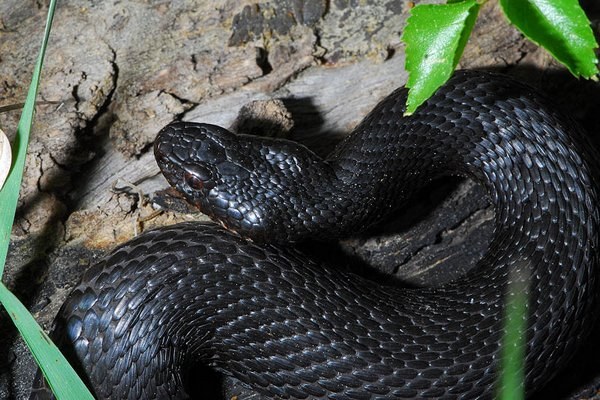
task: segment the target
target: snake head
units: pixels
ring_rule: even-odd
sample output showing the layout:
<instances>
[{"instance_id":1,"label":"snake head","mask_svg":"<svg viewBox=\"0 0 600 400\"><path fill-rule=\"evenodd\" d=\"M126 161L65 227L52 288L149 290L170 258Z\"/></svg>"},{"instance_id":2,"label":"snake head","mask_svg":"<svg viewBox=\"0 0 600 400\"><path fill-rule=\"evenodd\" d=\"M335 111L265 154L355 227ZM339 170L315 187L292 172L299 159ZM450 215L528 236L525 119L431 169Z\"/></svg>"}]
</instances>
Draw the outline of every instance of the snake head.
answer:
<instances>
[{"instance_id":1,"label":"snake head","mask_svg":"<svg viewBox=\"0 0 600 400\"><path fill-rule=\"evenodd\" d=\"M257 156L255 146L249 143L253 138L246 135L237 135L215 125L184 122L174 122L162 129L157 136L154 146L155 157L163 174L171 186L184 195L186 199L214 220L218 221L228 228L260 240L262 235L264 220L264 211L261 207L261 189L256 186L261 184L257 176Z\"/></svg>"},{"instance_id":2,"label":"snake head","mask_svg":"<svg viewBox=\"0 0 600 400\"><path fill-rule=\"evenodd\" d=\"M230 133L217 127L192 124L181 122L176 122L168 125L160 131L155 141L154 148L155 157L161 171L171 186L181 192L193 204L200 206L200 200L212 189L217 185L218 173L216 166L227 160L220 136L228 136ZM215 133L223 133L215 136Z\"/></svg>"},{"instance_id":3,"label":"snake head","mask_svg":"<svg viewBox=\"0 0 600 400\"><path fill-rule=\"evenodd\" d=\"M214 125L184 122L174 122L162 129L157 136L154 147L156 160L163 174L171 185L208 216L234 231L258 241L295 241L307 236L307 227L315 218L307 213L305 203L319 188L330 186L318 180L326 174L315 169L323 165L321 159L304 146L285 140L234 134L223 128ZM289 224L283 229L281 220L296 216L297 228Z\"/></svg>"},{"instance_id":4,"label":"snake head","mask_svg":"<svg viewBox=\"0 0 600 400\"><path fill-rule=\"evenodd\" d=\"M175 122L168 125L159 132L155 141L154 148L155 157L161 171L171 186L184 195L188 201L198 207L210 216L218 217L219 212L229 200L226 195L235 187L239 187L239 181L248 178L250 173L247 167L242 166L243 159L235 154L236 135L224 129L214 125L183 122Z\"/></svg>"}]
</instances>

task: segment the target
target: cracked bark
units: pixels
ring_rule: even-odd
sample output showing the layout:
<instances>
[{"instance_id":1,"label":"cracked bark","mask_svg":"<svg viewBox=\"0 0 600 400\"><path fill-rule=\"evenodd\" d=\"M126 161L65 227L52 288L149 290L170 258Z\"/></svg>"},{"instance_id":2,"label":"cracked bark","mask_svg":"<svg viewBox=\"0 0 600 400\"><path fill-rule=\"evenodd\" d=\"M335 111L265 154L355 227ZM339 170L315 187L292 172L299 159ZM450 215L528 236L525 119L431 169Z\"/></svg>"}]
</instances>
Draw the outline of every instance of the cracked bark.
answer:
<instances>
[{"instance_id":1,"label":"cracked bark","mask_svg":"<svg viewBox=\"0 0 600 400\"><path fill-rule=\"evenodd\" d=\"M104 252L144 229L202 216L168 211L157 214L154 200L166 185L153 161L150 149L154 134L171 119L197 120L254 132L269 124L289 130L290 136L324 154L384 96L405 82L403 51L399 39L409 2L336 0L224 1L219 9L206 2L145 3L87 2L72 0L59 5L46 62L36 119L5 280L46 327L80 274ZM449 277L448 265L468 265L484 251L494 220L479 188L468 181L449 180L429 187L394 221L368 236L342 242L339 249L358 270L366 263L385 272L394 273L413 285L437 284ZM505 23L496 2L486 3L460 66L467 68L487 68L511 73L547 91L564 108L593 132L600 132L600 116L595 109L599 92L598 83L578 82ZM0 111L23 101L45 16L45 2L33 7L27 2L8 0L0 3ZM1 314L0 398L25 399L33 373L33 362L5 314ZM599 352L597 344L572 366L560 382L545 393L546 397L566 399L580 383L588 382L600 369L595 361ZM241 399L259 399L230 379L226 381L226 394ZM7 134L15 129L19 112L0 112L0 123ZM600 10L589 1L597 25ZM278 117L260 110L273 105ZM208 372L206 383L215 380Z\"/></svg>"}]
</instances>

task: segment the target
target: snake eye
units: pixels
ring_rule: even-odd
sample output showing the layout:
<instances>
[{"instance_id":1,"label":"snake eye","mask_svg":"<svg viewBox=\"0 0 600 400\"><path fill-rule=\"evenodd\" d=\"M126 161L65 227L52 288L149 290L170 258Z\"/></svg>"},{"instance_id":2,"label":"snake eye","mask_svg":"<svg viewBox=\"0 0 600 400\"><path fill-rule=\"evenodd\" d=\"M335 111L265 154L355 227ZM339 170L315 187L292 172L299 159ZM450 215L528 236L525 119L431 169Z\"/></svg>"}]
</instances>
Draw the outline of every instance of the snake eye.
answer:
<instances>
[{"instance_id":1,"label":"snake eye","mask_svg":"<svg viewBox=\"0 0 600 400\"><path fill-rule=\"evenodd\" d=\"M213 180L213 174L211 170L205 166L198 164L187 164L183 166L184 171L183 176L185 184L194 190L209 189L213 188L215 184Z\"/></svg>"}]
</instances>

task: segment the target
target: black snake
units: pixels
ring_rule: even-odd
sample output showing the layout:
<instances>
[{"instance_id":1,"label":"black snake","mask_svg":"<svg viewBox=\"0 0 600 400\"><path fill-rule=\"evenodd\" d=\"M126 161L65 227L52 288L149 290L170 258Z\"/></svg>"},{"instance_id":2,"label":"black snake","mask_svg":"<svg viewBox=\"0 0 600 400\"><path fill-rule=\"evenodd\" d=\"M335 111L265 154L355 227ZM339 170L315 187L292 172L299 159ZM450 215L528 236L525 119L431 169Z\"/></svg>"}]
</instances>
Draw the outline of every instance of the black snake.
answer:
<instances>
[{"instance_id":1,"label":"black snake","mask_svg":"<svg viewBox=\"0 0 600 400\"><path fill-rule=\"evenodd\" d=\"M216 126L175 121L162 130L155 141L155 156L168 182L222 225L254 240L247 240L212 223L184 223L147 232L119 247L85 274L62 308L53 334L100 399L186 398L186 371L197 362L234 376L269 398L386 399L404 398L489 399L495 395L507 288L513 282L524 282L529 298L525 372L528 395L544 384L567 362L589 330L597 298L598 194L594 181L593 153L572 121L558 113L531 88L499 75L460 71L411 117L402 117L407 91L400 88L382 101L324 160L301 145L289 141L237 135ZM409 289L378 284L310 260L294 249L273 243L337 237L362 231L401 207L403 200L426 182L440 175L467 175L485 186L496 209L495 234L486 254L465 277L437 288ZM31 397L40 399L48 394L39 377Z\"/></svg>"}]
</instances>

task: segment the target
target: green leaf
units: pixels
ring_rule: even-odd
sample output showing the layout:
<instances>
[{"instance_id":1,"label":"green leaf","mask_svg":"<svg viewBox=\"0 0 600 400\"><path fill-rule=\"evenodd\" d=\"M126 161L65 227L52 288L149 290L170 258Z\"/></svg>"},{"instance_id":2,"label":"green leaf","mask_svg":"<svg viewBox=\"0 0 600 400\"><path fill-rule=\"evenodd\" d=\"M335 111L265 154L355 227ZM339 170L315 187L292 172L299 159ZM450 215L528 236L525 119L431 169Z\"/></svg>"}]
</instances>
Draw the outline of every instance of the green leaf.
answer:
<instances>
[{"instance_id":1,"label":"green leaf","mask_svg":"<svg viewBox=\"0 0 600 400\"><path fill-rule=\"evenodd\" d=\"M93 399L87 388L79 378L76 373L47 335L36 322L19 300L8 290L4 284L0 283L0 300L18 329L22 333L27 331L27 335L23 334L23 338L31 351L47 379L57 399L64 400Z\"/></svg>"},{"instance_id":2,"label":"green leaf","mask_svg":"<svg viewBox=\"0 0 600 400\"><path fill-rule=\"evenodd\" d=\"M19 300L0 281L0 301L13 321L47 379L58 400L94 399L91 394L67 361ZM51 0L43 39L26 100L17 129L16 137L12 145L12 156L13 162L4 185L0 191L0 258L0 278L2 275L7 255L11 230L14 219L25 162L26 152L34 115L35 100L37 93L43 61L56 4L56 0Z\"/></svg>"},{"instance_id":3,"label":"green leaf","mask_svg":"<svg viewBox=\"0 0 600 400\"><path fill-rule=\"evenodd\" d=\"M405 66L409 74L407 85L409 91L405 115L410 115L444 83L449 79L459 60L473 27L481 5L475 0L465 0L442 4L417 5L413 8L401 39L406 43L406 57Z\"/></svg>"},{"instance_id":4,"label":"green leaf","mask_svg":"<svg viewBox=\"0 0 600 400\"><path fill-rule=\"evenodd\" d=\"M577 0L500 0L501 6L507 18L529 39L549 51L557 60L565 65L573 75L591 78L598 74L597 61L594 50L598 45L594 37L589 21Z\"/></svg>"}]
</instances>

